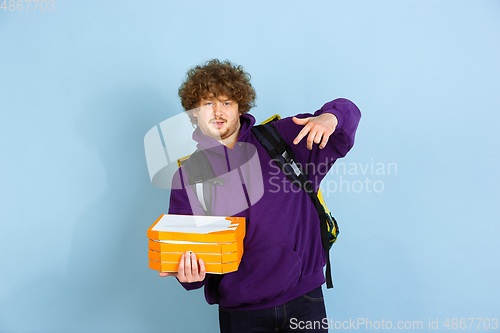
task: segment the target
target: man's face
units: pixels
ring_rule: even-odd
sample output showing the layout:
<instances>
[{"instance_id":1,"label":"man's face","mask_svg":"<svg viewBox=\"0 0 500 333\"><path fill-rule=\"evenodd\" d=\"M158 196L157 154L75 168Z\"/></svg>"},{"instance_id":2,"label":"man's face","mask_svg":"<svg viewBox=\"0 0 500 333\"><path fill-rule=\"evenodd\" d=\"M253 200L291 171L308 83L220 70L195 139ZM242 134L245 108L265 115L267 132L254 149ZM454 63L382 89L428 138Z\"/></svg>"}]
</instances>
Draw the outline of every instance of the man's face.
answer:
<instances>
[{"instance_id":1,"label":"man's face","mask_svg":"<svg viewBox=\"0 0 500 333\"><path fill-rule=\"evenodd\" d=\"M193 112L193 116L197 118L198 125L204 134L217 140L223 143L230 143L236 141L240 130L240 114L237 102L230 100L224 95L216 97L212 95L200 100L200 107Z\"/></svg>"}]
</instances>

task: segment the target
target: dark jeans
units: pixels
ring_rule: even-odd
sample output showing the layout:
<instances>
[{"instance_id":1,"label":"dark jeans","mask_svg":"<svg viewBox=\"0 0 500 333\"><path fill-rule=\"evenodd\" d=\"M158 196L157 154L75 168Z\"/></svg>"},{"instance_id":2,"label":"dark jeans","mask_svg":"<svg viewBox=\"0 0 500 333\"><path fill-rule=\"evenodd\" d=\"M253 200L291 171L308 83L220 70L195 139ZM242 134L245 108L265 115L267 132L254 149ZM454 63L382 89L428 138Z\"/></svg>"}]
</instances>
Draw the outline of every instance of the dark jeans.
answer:
<instances>
[{"instance_id":1,"label":"dark jeans","mask_svg":"<svg viewBox=\"0 0 500 333\"><path fill-rule=\"evenodd\" d=\"M321 286L311 291L284 304L279 306L263 309L243 311L229 311L219 307L219 321L221 333L272 332L328 332L328 328L326 316L326 311Z\"/></svg>"}]
</instances>

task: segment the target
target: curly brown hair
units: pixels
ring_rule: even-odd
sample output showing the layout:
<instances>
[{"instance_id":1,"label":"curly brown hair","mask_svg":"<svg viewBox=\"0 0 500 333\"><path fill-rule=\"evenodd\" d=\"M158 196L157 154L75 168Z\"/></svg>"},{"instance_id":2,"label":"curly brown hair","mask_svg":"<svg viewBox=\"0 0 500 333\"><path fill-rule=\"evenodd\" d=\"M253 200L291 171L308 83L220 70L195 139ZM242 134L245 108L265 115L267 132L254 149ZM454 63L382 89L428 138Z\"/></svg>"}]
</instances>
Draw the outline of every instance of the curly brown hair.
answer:
<instances>
[{"instance_id":1,"label":"curly brown hair","mask_svg":"<svg viewBox=\"0 0 500 333\"><path fill-rule=\"evenodd\" d=\"M178 93L183 107L188 114L192 123L197 125L197 119L189 111L200 106L201 99L209 97L212 95L216 97L223 95L238 103L238 109L241 114L249 112L250 109L255 106L256 93L250 82L251 76L243 70L243 66L236 66L227 60L222 62L217 59L208 60L203 66L197 66L189 70L186 75L186 79L180 87Z\"/></svg>"}]
</instances>

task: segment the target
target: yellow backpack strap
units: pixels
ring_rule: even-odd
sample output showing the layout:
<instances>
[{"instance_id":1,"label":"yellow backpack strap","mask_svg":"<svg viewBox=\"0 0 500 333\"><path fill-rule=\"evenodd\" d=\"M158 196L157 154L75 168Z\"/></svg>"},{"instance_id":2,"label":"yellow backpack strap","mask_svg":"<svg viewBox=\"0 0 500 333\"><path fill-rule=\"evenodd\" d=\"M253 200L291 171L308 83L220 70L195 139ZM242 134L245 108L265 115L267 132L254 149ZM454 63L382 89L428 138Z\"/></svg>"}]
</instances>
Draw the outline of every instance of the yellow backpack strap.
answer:
<instances>
[{"instance_id":1,"label":"yellow backpack strap","mask_svg":"<svg viewBox=\"0 0 500 333\"><path fill-rule=\"evenodd\" d=\"M191 155L187 155L187 156L181 158L177 160L177 164L179 168L188 160Z\"/></svg>"},{"instance_id":2,"label":"yellow backpack strap","mask_svg":"<svg viewBox=\"0 0 500 333\"><path fill-rule=\"evenodd\" d=\"M261 125L264 124L265 124L276 121L276 120L280 120L281 118L280 116L276 114L262 122Z\"/></svg>"},{"instance_id":3,"label":"yellow backpack strap","mask_svg":"<svg viewBox=\"0 0 500 333\"><path fill-rule=\"evenodd\" d=\"M330 211L327 206L325 202L322 194L321 189L319 189L317 195L319 200L321 204L324 208L326 213L329 214L330 212Z\"/></svg>"}]
</instances>

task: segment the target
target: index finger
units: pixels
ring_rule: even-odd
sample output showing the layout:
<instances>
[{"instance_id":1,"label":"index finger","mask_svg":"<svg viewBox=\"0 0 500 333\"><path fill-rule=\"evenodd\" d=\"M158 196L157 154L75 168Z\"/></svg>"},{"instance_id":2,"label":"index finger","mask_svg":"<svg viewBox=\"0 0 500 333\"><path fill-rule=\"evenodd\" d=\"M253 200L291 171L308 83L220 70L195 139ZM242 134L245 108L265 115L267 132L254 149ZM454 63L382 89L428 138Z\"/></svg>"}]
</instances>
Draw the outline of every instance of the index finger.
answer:
<instances>
[{"instance_id":1,"label":"index finger","mask_svg":"<svg viewBox=\"0 0 500 333\"><path fill-rule=\"evenodd\" d=\"M201 259L199 259L200 275L200 276L204 277L206 273L205 265L203 260Z\"/></svg>"},{"instance_id":2,"label":"index finger","mask_svg":"<svg viewBox=\"0 0 500 333\"><path fill-rule=\"evenodd\" d=\"M179 275L182 279L185 275L184 268L184 254L182 254L181 257L178 269L178 277Z\"/></svg>"},{"instance_id":3,"label":"index finger","mask_svg":"<svg viewBox=\"0 0 500 333\"><path fill-rule=\"evenodd\" d=\"M308 124L304 126L295 139L294 138L293 144L297 145L309 132L310 131L310 127L309 124Z\"/></svg>"}]
</instances>

